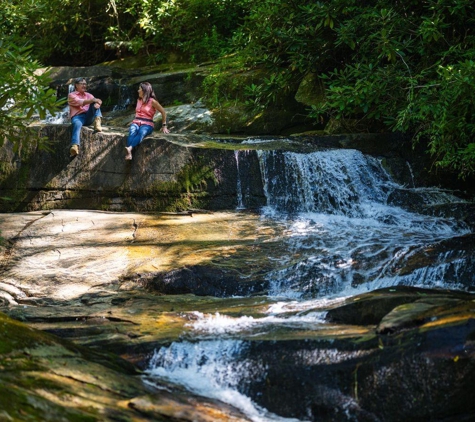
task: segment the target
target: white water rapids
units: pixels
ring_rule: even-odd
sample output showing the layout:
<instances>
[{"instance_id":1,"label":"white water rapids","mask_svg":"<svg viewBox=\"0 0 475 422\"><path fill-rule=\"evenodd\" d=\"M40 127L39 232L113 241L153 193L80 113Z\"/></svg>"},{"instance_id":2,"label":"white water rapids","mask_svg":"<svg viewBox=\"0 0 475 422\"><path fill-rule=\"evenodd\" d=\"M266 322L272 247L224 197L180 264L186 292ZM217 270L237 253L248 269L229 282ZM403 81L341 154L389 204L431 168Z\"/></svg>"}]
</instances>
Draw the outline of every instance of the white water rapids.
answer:
<instances>
[{"instance_id":1,"label":"white water rapids","mask_svg":"<svg viewBox=\"0 0 475 422\"><path fill-rule=\"evenodd\" d=\"M324 308L347 297L383 287L402 285L435 288L439 287L462 288L451 279L464 265L463 259L447 261L443 259L404 275L400 275L395 271L405 259L428 245L471 232L467 226L454 220L415 213L388 204L388 196L396 189L405 189L423 197L427 206L461 201L450 194L433 189L407 189L394 183L377 160L354 150L333 150L304 154L288 152L260 152L259 156L267 203L262 212L262 218L276 219L286 226L284 243L287 251L285 259L275 258L275 268L266 275L270 285L268 309L266 315L234 317L220 314L196 314L196 319L190 324L197 337L192 341L186 339L156 351L147 372L151 378L162 377L182 385L196 393L221 400L243 410L253 421L293 421L274 415L259 407L241 392L251 370L253 377L265 377L266 367L250 367L242 356L246 343L241 340L240 334L248 338L273 329L326 330ZM312 359L340 360L339 354L321 356L316 352ZM239 192L240 207L245 207L245 196Z\"/></svg>"}]
</instances>

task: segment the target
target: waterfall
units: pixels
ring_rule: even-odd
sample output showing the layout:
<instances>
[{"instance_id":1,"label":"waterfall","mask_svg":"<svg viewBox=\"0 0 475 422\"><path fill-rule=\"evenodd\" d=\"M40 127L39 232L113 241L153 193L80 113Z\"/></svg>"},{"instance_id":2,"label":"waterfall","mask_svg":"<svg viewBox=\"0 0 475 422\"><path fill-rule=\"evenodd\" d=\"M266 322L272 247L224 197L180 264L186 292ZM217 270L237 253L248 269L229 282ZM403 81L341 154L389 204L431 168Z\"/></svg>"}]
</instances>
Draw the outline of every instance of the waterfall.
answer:
<instances>
[{"instance_id":1,"label":"waterfall","mask_svg":"<svg viewBox=\"0 0 475 422\"><path fill-rule=\"evenodd\" d=\"M253 155L250 150L235 150L234 154L236 162L236 167L237 171L236 178L236 182L237 210L243 210L250 206L252 207L251 192L251 186L255 184L250 173L250 159Z\"/></svg>"},{"instance_id":2,"label":"waterfall","mask_svg":"<svg viewBox=\"0 0 475 422\"><path fill-rule=\"evenodd\" d=\"M246 348L246 344L242 341L226 340L208 340L195 343L187 342L175 343L168 347L164 347L155 352L151 359L146 380L153 385L153 378L164 378L181 384L189 390L201 395L215 399L230 404L244 412L253 422L292 422L298 420L289 418L283 418L267 411L257 405L240 391L245 389L251 378L251 372L253 380L265 377L265 368L250 364L242 355Z\"/></svg>"},{"instance_id":3,"label":"waterfall","mask_svg":"<svg viewBox=\"0 0 475 422\"><path fill-rule=\"evenodd\" d=\"M264 211L267 215L287 219L288 231L287 243L288 255L268 276L271 286L270 295L292 298L350 294L398 284L429 287L446 287L454 273L466 264L470 257L448 258L440 255L433 267L419 269L402 277L393 270L399 267L409 258L429 245L451 237L468 233L469 229L463 224L452 220L413 213L387 203L388 197L395 190L404 188L392 180L382 167L378 160L354 150L332 150L303 154L290 152L260 151L260 161L267 206ZM428 204L450 203L455 198L446 192L433 189L413 189Z\"/></svg>"},{"instance_id":4,"label":"waterfall","mask_svg":"<svg viewBox=\"0 0 475 422\"><path fill-rule=\"evenodd\" d=\"M236 188L237 196L237 209L244 209L242 190L242 186L240 174L239 161L239 151L236 150L234 153L235 153L236 164L237 168L237 184Z\"/></svg>"},{"instance_id":5,"label":"waterfall","mask_svg":"<svg viewBox=\"0 0 475 422\"><path fill-rule=\"evenodd\" d=\"M406 162L408 169L410 173L412 185L413 188L415 188L414 176L412 168L409 162Z\"/></svg>"},{"instance_id":6,"label":"waterfall","mask_svg":"<svg viewBox=\"0 0 475 422\"><path fill-rule=\"evenodd\" d=\"M128 108L134 99L130 89L127 85L120 85L119 88L119 99L117 104L113 106L112 112L114 112L124 110Z\"/></svg>"},{"instance_id":7,"label":"waterfall","mask_svg":"<svg viewBox=\"0 0 475 422\"><path fill-rule=\"evenodd\" d=\"M62 110L58 112L53 115L48 115L45 120L46 123L53 124L63 124L68 122L69 120L69 107L67 104ZM72 83L68 85L68 93L69 93L73 92L75 87L73 83Z\"/></svg>"},{"instance_id":8,"label":"waterfall","mask_svg":"<svg viewBox=\"0 0 475 422\"><path fill-rule=\"evenodd\" d=\"M370 201L381 203L386 200L390 187L390 180L376 159L364 156L361 152L352 150L339 150L318 152L308 154L273 151L264 151L260 152L261 171L264 178L264 188L269 207L276 211L291 212L318 212L351 216L361 216L365 215L364 204Z\"/></svg>"}]
</instances>

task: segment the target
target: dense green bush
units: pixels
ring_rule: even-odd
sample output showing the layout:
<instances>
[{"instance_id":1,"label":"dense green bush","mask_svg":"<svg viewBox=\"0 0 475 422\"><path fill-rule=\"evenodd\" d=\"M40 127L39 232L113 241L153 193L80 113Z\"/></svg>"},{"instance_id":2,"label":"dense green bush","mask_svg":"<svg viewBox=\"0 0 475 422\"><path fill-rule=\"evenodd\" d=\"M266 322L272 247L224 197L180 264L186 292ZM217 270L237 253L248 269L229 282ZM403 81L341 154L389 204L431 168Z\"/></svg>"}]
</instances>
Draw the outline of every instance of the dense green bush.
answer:
<instances>
[{"instance_id":1,"label":"dense green bush","mask_svg":"<svg viewBox=\"0 0 475 422\"><path fill-rule=\"evenodd\" d=\"M104 37L108 27L114 23L114 14L109 0L10 0L3 3L4 9L0 13L9 35L14 36L20 43L31 44L34 48L33 53L36 58L48 65L90 65L115 56L115 52L104 50Z\"/></svg>"},{"instance_id":2,"label":"dense green bush","mask_svg":"<svg viewBox=\"0 0 475 422\"><path fill-rule=\"evenodd\" d=\"M5 24L5 32L15 36L22 41L34 45L36 57L48 65L89 65L116 58L117 56L140 53L148 56L151 62L157 63L164 62L171 52L190 61L211 60L229 51L229 43L235 31L248 12L249 0L56 0L9 0L0 13L0 17Z\"/></svg>"},{"instance_id":3,"label":"dense green bush","mask_svg":"<svg viewBox=\"0 0 475 422\"><path fill-rule=\"evenodd\" d=\"M196 61L212 60L229 52L229 45L234 33L248 12L249 0L184 0L151 2L144 0L134 1L134 6L128 10L128 14L135 17L139 25L125 32L123 23L112 28L109 37L115 42L122 42L124 46L130 43L134 50L145 49L151 54L156 56L156 61L163 61L163 55L172 52L185 56L187 60Z\"/></svg>"},{"instance_id":4,"label":"dense green bush","mask_svg":"<svg viewBox=\"0 0 475 422\"><path fill-rule=\"evenodd\" d=\"M317 119L323 116L339 119L358 119L367 128L391 129L415 134L413 139L426 141L437 165L457 169L462 177L475 173L474 107L475 77L475 39L473 31L475 16L475 6L470 0L438 0L410 1L377 0L362 2L357 0L299 1L264 0L256 5L236 38L246 61L266 67L275 80L300 79L310 73L316 74L325 85L325 101L313 107L310 113ZM253 89L265 103L271 96L261 94L272 87L268 80Z\"/></svg>"}]
</instances>

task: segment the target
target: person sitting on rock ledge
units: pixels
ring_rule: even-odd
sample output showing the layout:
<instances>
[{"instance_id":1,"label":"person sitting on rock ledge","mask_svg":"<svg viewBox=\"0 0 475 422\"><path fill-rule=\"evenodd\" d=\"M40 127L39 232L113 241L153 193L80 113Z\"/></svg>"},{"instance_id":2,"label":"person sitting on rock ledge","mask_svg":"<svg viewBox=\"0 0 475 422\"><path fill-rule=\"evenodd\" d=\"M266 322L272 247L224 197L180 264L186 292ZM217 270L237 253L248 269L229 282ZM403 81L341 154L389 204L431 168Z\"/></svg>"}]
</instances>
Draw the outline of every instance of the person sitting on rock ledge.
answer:
<instances>
[{"instance_id":1,"label":"person sitting on rock ledge","mask_svg":"<svg viewBox=\"0 0 475 422\"><path fill-rule=\"evenodd\" d=\"M96 98L91 94L87 92L87 81L83 78L76 78L74 81L75 91L68 94L68 100L69 110L72 126L72 137L70 147L70 156L74 157L79 154L80 137L81 129L83 125L89 126L93 123L94 132L102 132L101 121L102 115L101 110L102 100ZM94 107L90 107L90 104L94 104Z\"/></svg>"},{"instance_id":2,"label":"person sitting on rock ledge","mask_svg":"<svg viewBox=\"0 0 475 422\"><path fill-rule=\"evenodd\" d=\"M129 128L129 134L127 140L126 153L125 160L132 160L132 150L140 144L146 136L151 134L154 129L154 123L153 118L157 110L162 116L162 124L161 129L164 134L169 133L167 126L167 117L165 109L159 103L153 90L152 85L148 82L142 82L138 89L138 98L135 117Z\"/></svg>"}]
</instances>

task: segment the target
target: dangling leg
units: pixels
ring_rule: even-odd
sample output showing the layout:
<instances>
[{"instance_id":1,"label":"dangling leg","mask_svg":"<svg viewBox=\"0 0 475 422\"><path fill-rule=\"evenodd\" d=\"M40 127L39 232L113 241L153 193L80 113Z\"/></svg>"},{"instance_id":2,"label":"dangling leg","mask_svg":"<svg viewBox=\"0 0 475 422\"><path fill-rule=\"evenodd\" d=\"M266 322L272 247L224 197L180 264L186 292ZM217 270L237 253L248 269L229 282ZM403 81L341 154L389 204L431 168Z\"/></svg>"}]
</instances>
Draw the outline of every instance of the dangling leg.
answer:
<instances>
[{"instance_id":1,"label":"dangling leg","mask_svg":"<svg viewBox=\"0 0 475 422\"><path fill-rule=\"evenodd\" d=\"M129 135L127 140L126 155L125 160L132 160L132 149L138 146L142 142L145 137L153 132L153 127L149 125L143 125L139 126L133 123L129 129Z\"/></svg>"},{"instance_id":2,"label":"dangling leg","mask_svg":"<svg viewBox=\"0 0 475 422\"><path fill-rule=\"evenodd\" d=\"M80 137L81 129L84 123L86 117L85 114L75 115L71 120L72 128L72 136L70 146L70 156L73 157L78 155L80 142Z\"/></svg>"},{"instance_id":3,"label":"dangling leg","mask_svg":"<svg viewBox=\"0 0 475 422\"><path fill-rule=\"evenodd\" d=\"M144 138L153 132L153 127L149 125L141 125L139 129L139 140L138 145L142 142Z\"/></svg>"},{"instance_id":4,"label":"dangling leg","mask_svg":"<svg viewBox=\"0 0 475 422\"><path fill-rule=\"evenodd\" d=\"M132 160L132 151L133 147L139 144L139 127L136 123L132 123L129 128L129 134L127 139L126 154L125 160Z\"/></svg>"}]
</instances>

